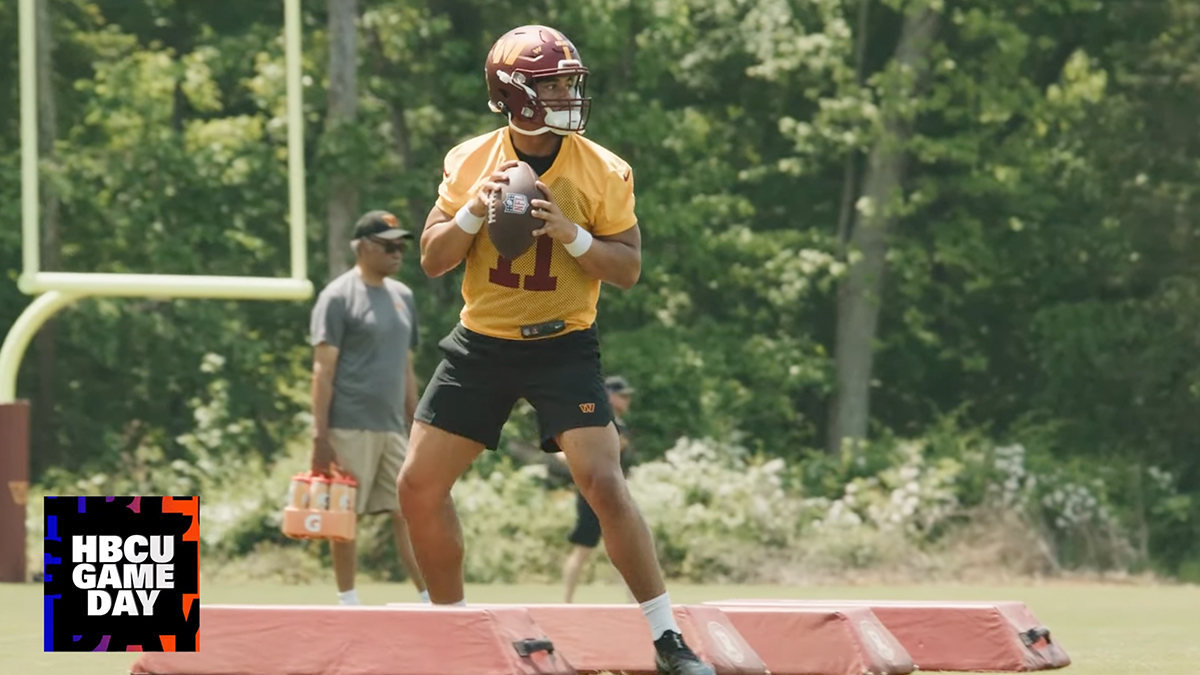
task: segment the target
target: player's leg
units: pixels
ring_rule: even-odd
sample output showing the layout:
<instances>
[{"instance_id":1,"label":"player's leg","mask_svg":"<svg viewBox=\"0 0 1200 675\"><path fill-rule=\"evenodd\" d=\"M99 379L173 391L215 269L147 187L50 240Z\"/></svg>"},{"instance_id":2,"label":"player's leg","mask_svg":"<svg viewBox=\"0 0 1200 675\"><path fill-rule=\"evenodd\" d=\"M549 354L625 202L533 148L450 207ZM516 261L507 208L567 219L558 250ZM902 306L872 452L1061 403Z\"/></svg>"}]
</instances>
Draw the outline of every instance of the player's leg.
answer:
<instances>
[{"instance_id":1,"label":"player's leg","mask_svg":"<svg viewBox=\"0 0 1200 675\"><path fill-rule=\"evenodd\" d=\"M597 334L593 329L548 340L537 363L530 363L530 375L523 392L536 411L544 451L562 450L576 486L598 519L609 556L639 603L648 601L666 593L652 537L626 486L620 462L620 443L608 394L604 387Z\"/></svg>"},{"instance_id":2,"label":"player's leg","mask_svg":"<svg viewBox=\"0 0 1200 675\"><path fill-rule=\"evenodd\" d=\"M568 541L573 544L572 550L564 562L563 571L565 590L565 603L572 603L581 573L588 560L598 544L601 537L601 528L595 513L581 494L576 493L577 518L575 527L568 537Z\"/></svg>"},{"instance_id":3,"label":"player's leg","mask_svg":"<svg viewBox=\"0 0 1200 675\"><path fill-rule=\"evenodd\" d=\"M461 529L451 496L451 487L484 448L497 448L501 430L515 402L508 378L498 375L488 364L487 354L472 353L469 341L457 330L441 343L446 356L431 379L418 406L403 467L396 479L400 507L409 526L409 536L432 602L436 604L454 604L463 602L463 542Z\"/></svg>"},{"instance_id":4,"label":"player's leg","mask_svg":"<svg viewBox=\"0 0 1200 675\"><path fill-rule=\"evenodd\" d=\"M651 533L628 490L619 462L619 440L614 424L602 427L580 427L567 430L558 435L557 441L567 459L573 478L583 497L595 512L609 558L621 574L638 603L650 601L664 594L665 588Z\"/></svg>"},{"instance_id":5,"label":"player's leg","mask_svg":"<svg viewBox=\"0 0 1200 675\"><path fill-rule=\"evenodd\" d=\"M655 644L657 670L664 675L714 675L712 667L700 661L683 640L664 583L651 532L630 494L620 465L620 443L601 373L598 346L586 340L586 334L576 345L579 354L573 359L553 360L530 385L528 398L537 411L544 449L548 451L562 450L578 488L596 514L601 526L606 551L645 615Z\"/></svg>"},{"instance_id":6,"label":"player's leg","mask_svg":"<svg viewBox=\"0 0 1200 675\"><path fill-rule=\"evenodd\" d=\"M400 510L396 509L392 513L392 525L398 556L407 574L416 588L421 599L429 603L429 596L423 574L421 572L412 546L407 522Z\"/></svg>"},{"instance_id":7,"label":"player's leg","mask_svg":"<svg viewBox=\"0 0 1200 675\"><path fill-rule=\"evenodd\" d=\"M628 490L619 462L619 440L614 424L603 427L579 427L566 430L556 438L567 459L577 486L597 514L609 558L621 574L629 590L639 604L649 624L656 651L656 665L660 675L713 675L713 668L700 660L683 640L663 579L651 532Z\"/></svg>"},{"instance_id":8,"label":"player's leg","mask_svg":"<svg viewBox=\"0 0 1200 675\"><path fill-rule=\"evenodd\" d=\"M412 431L409 451L397 480L400 507L409 526L408 532L416 560L423 574L431 602L435 604L456 604L464 601L463 564L464 548L461 528L450 493L453 485L483 449L483 444L417 421Z\"/></svg>"},{"instance_id":9,"label":"player's leg","mask_svg":"<svg viewBox=\"0 0 1200 675\"><path fill-rule=\"evenodd\" d=\"M390 510L393 530L398 556L410 579L416 588L422 600L428 601L425 582L414 554L406 521L399 507L396 478L400 471L407 453L408 441L405 435L393 432L380 432L381 441L384 445L379 470L376 476L377 492L387 497L382 506Z\"/></svg>"}]
</instances>

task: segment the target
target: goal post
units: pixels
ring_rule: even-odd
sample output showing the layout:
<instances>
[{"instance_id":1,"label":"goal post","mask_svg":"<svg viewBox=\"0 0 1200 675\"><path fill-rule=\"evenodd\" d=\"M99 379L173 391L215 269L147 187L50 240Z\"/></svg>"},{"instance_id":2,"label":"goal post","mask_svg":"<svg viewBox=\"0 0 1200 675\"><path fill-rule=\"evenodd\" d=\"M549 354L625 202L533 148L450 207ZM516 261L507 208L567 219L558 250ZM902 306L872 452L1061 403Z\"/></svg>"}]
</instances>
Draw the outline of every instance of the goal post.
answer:
<instances>
[{"instance_id":1,"label":"goal post","mask_svg":"<svg viewBox=\"0 0 1200 675\"><path fill-rule=\"evenodd\" d=\"M26 577L25 504L28 489L29 405L16 397L17 374L27 346L42 325L64 307L84 297L129 297L273 300L304 300L313 296L313 287L307 276L305 167L304 152L301 0L283 0L286 86L290 276L281 278L224 276L47 272L40 269L40 237L37 68L37 0L18 0L20 107L22 272L17 283L22 293L37 296L11 326L0 348L0 582L24 582Z\"/></svg>"}]
</instances>

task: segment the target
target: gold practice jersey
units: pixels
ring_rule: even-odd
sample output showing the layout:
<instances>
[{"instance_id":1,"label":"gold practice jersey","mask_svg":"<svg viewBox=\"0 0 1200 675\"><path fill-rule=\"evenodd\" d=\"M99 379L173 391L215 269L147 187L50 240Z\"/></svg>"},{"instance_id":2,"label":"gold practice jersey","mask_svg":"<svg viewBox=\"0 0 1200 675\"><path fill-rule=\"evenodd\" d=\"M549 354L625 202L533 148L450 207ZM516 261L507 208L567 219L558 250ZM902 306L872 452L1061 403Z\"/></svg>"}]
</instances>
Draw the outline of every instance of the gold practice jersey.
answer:
<instances>
[{"instance_id":1,"label":"gold practice jersey","mask_svg":"<svg viewBox=\"0 0 1200 675\"><path fill-rule=\"evenodd\" d=\"M468 330L503 339L522 339L521 327L562 320L566 328L557 335L590 327L595 320L601 282L585 274L576 259L558 242L542 235L533 247L512 261L501 258L488 236L486 223L477 235L466 257L462 293L465 304L459 319ZM576 134L564 136L557 158L541 179L550 189L552 198L566 217L598 237L621 233L637 224L631 167L612 152ZM437 207L452 216L463 207L492 173L506 161L518 159L507 126L457 145L446 156Z\"/></svg>"}]
</instances>

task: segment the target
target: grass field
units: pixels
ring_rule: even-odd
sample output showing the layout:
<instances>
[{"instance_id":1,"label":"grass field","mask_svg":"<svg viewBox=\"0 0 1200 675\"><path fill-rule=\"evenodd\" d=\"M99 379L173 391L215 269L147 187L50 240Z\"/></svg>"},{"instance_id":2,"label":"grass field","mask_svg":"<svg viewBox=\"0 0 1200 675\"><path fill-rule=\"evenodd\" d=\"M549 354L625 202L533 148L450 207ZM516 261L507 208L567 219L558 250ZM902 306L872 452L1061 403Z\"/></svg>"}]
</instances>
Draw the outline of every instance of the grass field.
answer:
<instances>
[{"instance_id":1,"label":"grass field","mask_svg":"<svg viewBox=\"0 0 1200 675\"><path fill-rule=\"evenodd\" d=\"M797 588L753 586L671 586L673 601L688 602L749 597L987 600L1017 600L1026 602L1072 657L1073 663L1065 672L1080 675L1191 675L1200 663L1200 587L1053 583L1023 586L902 586ZM16 585L0 584L0 675L121 675L135 658L125 654L42 653L42 589L40 584ZM234 585L215 583L201 586L204 603L246 603L297 604L330 602L332 590L330 586ZM476 586L468 589L468 602L559 602L561 593L558 586L528 585L524 586ZM412 587L403 585L370 585L359 588L361 600L370 604L413 601ZM623 602L623 591L613 586L593 586L580 589L577 602Z\"/></svg>"}]
</instances>

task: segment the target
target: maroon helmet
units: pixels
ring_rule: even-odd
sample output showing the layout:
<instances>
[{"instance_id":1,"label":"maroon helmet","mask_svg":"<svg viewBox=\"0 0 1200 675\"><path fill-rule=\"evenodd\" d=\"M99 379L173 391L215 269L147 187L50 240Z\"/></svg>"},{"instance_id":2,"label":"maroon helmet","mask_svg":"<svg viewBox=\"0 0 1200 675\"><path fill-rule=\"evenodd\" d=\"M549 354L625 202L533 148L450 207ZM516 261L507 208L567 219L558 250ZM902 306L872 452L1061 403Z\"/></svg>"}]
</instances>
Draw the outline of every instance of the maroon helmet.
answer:
<instances>
[{"instance_id":1,"label":"maroon helmet","mask_svg":"<svg viewBox=\"0 0 1200 675\"><path fill-rule=\"evenodd\" d=\"M536 135L550 131L561 134L584 131L589 116L591 100L584 95L588 70L583 64L573 43L557 30L541 25L528 25L513 29L498 39L489 53L485 68L489 94L489 108L496 113L506 113L511 121L521 120L536 130L516 129L523 133ZM533 83L540 78L573 75L577 77L577 85L571 95L562 98L539 99Z\"/></svg>"}]
</instances>

